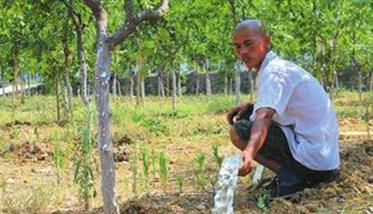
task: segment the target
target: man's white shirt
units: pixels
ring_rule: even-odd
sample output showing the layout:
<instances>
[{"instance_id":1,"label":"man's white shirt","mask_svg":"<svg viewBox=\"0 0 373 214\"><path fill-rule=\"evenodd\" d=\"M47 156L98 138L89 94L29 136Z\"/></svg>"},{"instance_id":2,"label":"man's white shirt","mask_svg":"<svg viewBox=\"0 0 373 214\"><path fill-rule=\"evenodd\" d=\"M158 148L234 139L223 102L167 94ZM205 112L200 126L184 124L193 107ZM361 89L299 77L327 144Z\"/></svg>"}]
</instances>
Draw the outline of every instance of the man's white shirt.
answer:
<instances>
[{"instance_id":1,"label":"man's white shirt","mask_svg":"<svg viewBox=\"0 0 373 214\"><path fill-rule=\"evenodd\" d=\"M293 63L280 58L273 51L268 52L263 61L257 77L256 86L257 99L254 108L254 112L250 119L255 120L255 113L258 109L268 107L276 111L273 120L280 124L283 131L289 143L290 150L294 158L303 165L314 170L332 170L338 168L340 163L338 139L339 134L337 118L330 99L328 95L316 79L309 73L300 67Z\"/></svg>"}]
</instances>

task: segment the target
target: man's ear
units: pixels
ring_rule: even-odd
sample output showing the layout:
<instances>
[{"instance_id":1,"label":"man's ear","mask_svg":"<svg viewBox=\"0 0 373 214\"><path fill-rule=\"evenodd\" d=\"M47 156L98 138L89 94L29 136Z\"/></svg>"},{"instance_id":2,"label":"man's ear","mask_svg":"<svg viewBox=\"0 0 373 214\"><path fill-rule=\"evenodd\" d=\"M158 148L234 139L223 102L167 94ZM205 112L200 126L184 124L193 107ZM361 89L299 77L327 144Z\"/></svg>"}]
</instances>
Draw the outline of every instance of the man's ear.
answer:
<instances>
[{"instance_id":1,"label":"man's ear","mask_svg":"<svg viewBox=\"0 0 373 214\"><path fill-rule=\"evenodd\" d=\"M265 35L264 38L264 39L266 46L267 50L269 50L271 46L271 37L269 35Z\"/></svg>"}]
</instances>

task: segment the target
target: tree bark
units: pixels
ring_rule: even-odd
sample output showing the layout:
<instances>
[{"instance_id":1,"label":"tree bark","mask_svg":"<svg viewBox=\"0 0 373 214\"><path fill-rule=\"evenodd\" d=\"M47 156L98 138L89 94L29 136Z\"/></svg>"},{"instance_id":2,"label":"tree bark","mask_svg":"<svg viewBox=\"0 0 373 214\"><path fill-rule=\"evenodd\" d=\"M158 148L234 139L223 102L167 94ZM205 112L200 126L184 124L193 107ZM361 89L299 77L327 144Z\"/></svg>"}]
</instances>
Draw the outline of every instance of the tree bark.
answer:
<instances>
[{"instance_id":1,"label":"tree bark","mask_svg":"<svg viewBox=\"0 0 373 214\"><path fill-rule=\"evenodd\" d=\"M139 105L141 104L141 78L139 73L136 73L136 104Z\"/></svg>"},{"instance_id":2,"label":"tree bark","mask_svg":"<svg viewBox=\"0 0 373 214\"><path fill-rule=\"evenodd\" d=\"M164 97L165 95L164 89L163 76L163 72L160 68L158 71L158 96L160 97Z\"/></svg>"},{"instance_id":3,"label":"tree bark","mask_svg":"<svg viewBox=\"0 0 373 214\"><path fill-rule=\"evenodd\" d=\"M240 74L240 62L241 61L237 60L236 65L235 82L235 96L236 94L235 104L238 105L240 104L240 87L241 83Z\"/></svg>"},{"instance_id":4,"label":"tree bark","mask_svg":"<svg viewBox=\"0 0 373 214\"><path fill-rule=\"evenodd\" d=\"M55 88L56 86L55 90L56 106L57 122L59 123L61 121L60 106L59 87L60 89L59 84L59 80L57 75L55 78Z\"/></svg>"},{"instance_id":5,"label":"tree bark","mask_svg":"<svg viewBox=\"0 0 373 214\"><path fill-rule=\"evenodd\" d=\"M200 83L200 78L198 77L200 77L198 72L196 72L196 95L198 96L199 95Z\"/></svg>"},{"instance_id":6,"label":"tree bark","mask_svg":"<svg viewBox=\"0 0 373 214\"><path fill-rule=\"evenodd\" d=\"M334 71L333 74L334 75L335 87L337 89L339 89L339 82L338 75L336 71Z\"/></svg>"},{"instance_id":7,"label":"tree bark","mask_svg":"<svg viewBox=\"0 0 373 214\"><path fill-rule=\"evenodd\" d=\"M140 79L141 93L141 100L143 104L146 95L145 90L145 77L141 76L140 75Z\"/></svg>"},{"instance_id":8,"label":"tree bark","mask_svg":"<svg viewBox=\"0 0 373 214\"><path fill-rule=\"evenodd\" d=\"M149 11L144 11L135 16L132 6L132 1L129 0L125 2L125 7L128 20L110 37L108 37L107 30L107 13L101 2L93 0L84 0L85 5L90 8L96 19L97 43L97 49L95 75L95 95L98 123L98 133L99 149L101 168L102 180L101 185L104 202L104 210L106 214L119 214L119 207L117 201L115 187L115 171L113 149L113 145L111 137L110 125L111 115L109 105L109 83L110 75L111 53L113 48L124 41L136 28L142 21L149 20L154 20L168 11L168 0L163 0L162 4L158 9Z\"/></svg>"},{"instance_id":9,"label":"tree bark","mask_svg":"<svg viewBox=\"0 0 373 214\"><path fill-rule=\"evenodd\" d=\"M86 63L83 51L82 33L81 29L77 28L76 27L77 41L77 54L79 62L80 68L80 81L81 87L80 94L83 102L87 108L90 108L90 102L88 98L88 85L87 81L88 77L88 66Z\"/></svg>"},{"instance_id":10,"label":"tree bark","mask_svg":"<svg viewBox=\"0 0 373 214\"><path fill-rule=\"evenodd\" d=\"M249 70L249 75L250 91L250 103L253 103L253 96L255 92L255 85L254 76L252 70Z\"/></svg>"},{"instance_id":11,"label":"tree bark","mask_svg":"<svg viewBox=\"0 0 373 214\"><path fill-rule=\"evenodd\" d=\"M122 97L122 89L120 80L117 80L117 88L118 96Z\"/></svg>"},{"instance_id":12,"label":"tree bark","mask_svg":"<svg viewBox=\"0 0 373 214\"><path fill-rule=\"evenodd\" d=\"M13 72L13 83L12 87L13 101L13 105L14 109L18 106L17 103L19 88L18 89L19 83L19 55L18 50L15 50L13 54L12 62Z\"/></svg>"},{"instance_id":13,"label":"tree bark","mask_svg":"<svg viewBox=\"0 0 373 214\"><path fill-rule=\"evenodd\" d=\"M95 96L97 112L98 124L99 154L100 158L102 179L101 182L101 188L103 196L105 213L114 214L119 213L119 208L116 196L115 181L116 177L115 172L113 149L113 145L111 137L111 114L109 104L109 83L110 75L111 51L106 41L107 37L107 15L105 10L101 9L99 17L97 19L98 42L97 47L97 61L95 71Z\"/></svg>"},{"instance_id":14,"label":"tree bark","mask_svg":"<svg viewBox=\"0 0 373 214\"><path fill-rule=\"evenodd\" d=\"M176 76L175 71L172 70L172 111L175 112L176 108L177 97L176 92L177 91Z\"/></svg>"},{"instance_id":15,"label":"tree bark","mask_svg":"<svg viewBox=\"0 0 373 214\"><path fill-rule=\"evenodd\" d=\"M373 71L370 71L370 78L369 91L373 91Z\"/></svg>"},{"instance_id":16,"label":"tree bark","mask_svg":"<svg viewBox=\"0 0 373 214\"><path fill-rule=\"evenodd\" d=\"M224 76L224 95L227 95L228 93L228 78L226 73Z\"/></svg>"},{"instance_id":17,"label":"tree bark","mask_svg":"<svg viewBox=\"0 0 373 214\"><path fill-rule=\"evenodd\" d=\"M131 70L130 73L131 71L130 78L130 82L129 95L131 99L134 95L135 80L135 76L133 72Z\"/></svg>"},{"instance_id":18,"label":"tree bark","mask_svg":"<svg viewBox=\"0 0 373 214\"><path fill-rule=\"evenodd\" d=\"M63 42L64 48L64 62L65 66L64 71L64 83L66 90L67 100L67 104L68 120L72 121L72 101L73 93L71 84L69 76L70 70L69 71L70 65L70 52L67 41L65 41Z\"/></svg>"},{"instance_id":19,"label":"tree bark","mask_svg":"<svg viewBox=\"0 0 373 214\"><path fill-rule=\"evenodd\" d=\"M112 93L115 98L117 95L117 83L116 74L113 74L112 89Z\"/></svg>"},{"instance_id":20,"label":"tree bark","mask_svg":"<svg viewBox=\"0 0 373 214\"><path fill-rule=\"evenodd\" d=\"M208 71L206 71L206 95L209 96L211 95L211 83L210 76Z\"/></svg>"},{"instance_id":21,"label":"tree bark","mask_svg":"<svg viewBox=\"0 0 373 214\"><path fill-rule=\"evenodd\" d=\"M177 86L178 96L181 97L182 95L182 89L181 80L181 76L180 71L177 75Z\"/></svg>"}]
</instances>

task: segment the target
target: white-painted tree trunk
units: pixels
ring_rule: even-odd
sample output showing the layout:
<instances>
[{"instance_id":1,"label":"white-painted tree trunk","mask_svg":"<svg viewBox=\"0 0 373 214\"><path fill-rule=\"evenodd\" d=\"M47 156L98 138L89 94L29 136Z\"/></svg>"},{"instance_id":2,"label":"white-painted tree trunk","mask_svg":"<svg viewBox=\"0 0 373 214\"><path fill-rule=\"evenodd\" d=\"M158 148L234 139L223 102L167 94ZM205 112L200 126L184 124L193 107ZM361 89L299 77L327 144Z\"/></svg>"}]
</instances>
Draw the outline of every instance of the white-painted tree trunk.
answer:
<instances>
[{"instance_id":1,"label":"white-painted tree trunk","mask_svg":"<svg viewBox=\"0 0 373 214\"><path fill-rule=\"evenodd\" d=\"M249 70L249 74L248 77L249 75L250 91L250 103L253 103L253 96L255 92L255 81L254 77L253 72L252 70Z\"/></svg>"},{"instance_id":2,"label":"white-painted tree trunk","mask_svg":"<svg viewBox=\"0 0 373 214\"><path fill-rule=\"evenodd\" d=\"M211 87L211 81L210 76L208 71L207 70L205 78L206 82L206 95L209 96L211 95L211 90L212 92Z\"/></svg>"},{"instance_id":3,"label":"white-painted tree trunk","mask_svg":"<svg viewBox=\"0 0 373 214\"><path fill-rule=\"evenodd\" d=\"M112 93L115 98L117 95L117 81L116 74L113 74L112 89Z\"/></svg>"},{"instance_id":4,"label":"white-painted tree trunk","mask_svg":"<svg viewBox=\"0 0 373 214\"><path fill-rule=\"evenodd\" d=\"M111 53L110 49L105 41L106 37L106 13L105 15L105 24L102 23L103 26L99 27L99 33L100 31L99 40L97 46L97 54L95 74L95 96L97 112L98 124L97 128L98 130L98 142L101 170L101 189L103 196L105 213L119 213L119 208L116 195L115 181L116 179L114 159L113 146L111 135L111 114L109 104L109 83L110 75ZM103 22L103 20L99 20L99 22Z\"/></svg>"},{"instance_id":5,"label":"white-painted tree trunk","mask_svg":"<svg viewBox=\"0 0 373 214\"><path fill-rule=\"evenodd\" d=\"M181 79L181 75L182 74L178 73L177 78L177 86L178 96L181 97L182 95L182 88Z\"/></svg>"},{"instance_id":6,"label":"white-painted tree trunk","mask_svg":"<svg viewBox=\"0 0 373 214\"><path fill-rule=\"evenodd\" d=\"M333 74L334 75L335 87L337 89L339 89L339 82L338 75L336 71L334 71Z\"/></svg>"},{"instance_id":7,"label":"white-painted tree trunk","mask_svg":"<svg viewBox=\"0 0 373 214\"><path fill-rule=\"evenodd\" d=\"M141 97L143 103L144 100L146 95L145 90L145 77L140 77L141 82L140 80L141 88Z\"/></svg>"},{"instance_id":8,"label":"white-painted tree trunk","mask_svg":"<svg viewBox=\"0 0 373 214\"><path fill-rule=\"evenodd\" d=\"M176 76L175 71L172 70L172 107L173 113L176 109L177 97L176 92L177 94L177 89Z\"/></svg>"},{"instance_id":9,"label":"white-painted tree trunk","mask_svg":"<svg viewBox=\"0 0 373 214\"><path fill-rule=\"evenodd\" d=\"M163 72L160 68L158 71L158 78L157 76L158 82L158 95L159 97L163 97L165 96L164 87L163 76Z\"/></svg>"},{"instance_id":10,"label":"white-painted tree trunk","mask_svg":"<svg viewBox=\"0 0 373 214\"><path fill-rule=\"evenodd\" d=\"M240 68L240 63L241 63L238 59L236 63L235 81L235 104L238 105L240 104L240 90L241 84L240 73L241 69Z\"/></svg>"},{"instance_id":11,"label":"white-painted tree trunk","mask_svg":"<svg viewBox=\"0 0 373 214\"><path fill-rule=\"evenodd\" d=\"M198 72L196 74L196 92L195 90L196 95L199 95L200 84L200 80L199 76L200 76Z\"/></svg>"},{"instance_id":12,"label":"white-painted tree trunk","mask_svg":"<svg viewBox=\"0 0 373 214\"><path fill-rule=\"evenodd\" d=\"M228 78L226 74L224 76L224 95L227 95L228 93Z\"/></svg>"},{"instance_id":13,"label":"white-painted tree trunk","mask_svg":"<svg viewBox=\"0 0 373 214\"><path fill-rule=\"evenodd\" d=\"M122 89L120 80L117 80L117 91L119 96L122 97L123 93L122 95Z\"/></svg>"},{"instance_id":14,"label":"white-painted tree trunk","mask_svg":"<svg viewBox=\"0 0 373 214\"><path fill-rule=\"evenodd\" d=\"M369 91L373 91L373 71L370 71L370 78Z\"/></svg>"},{"instance_id":15,"label":"white-painted tree trunk","mask_svg":"<svg viewBox=\"0 0 373 214\"><path fill-rule=\"evenodd\" d=\"M130 80L129 95L129 96L131 99L134 95L135 79L135 76L131 71Z\"/></svg>"}]
</instances>

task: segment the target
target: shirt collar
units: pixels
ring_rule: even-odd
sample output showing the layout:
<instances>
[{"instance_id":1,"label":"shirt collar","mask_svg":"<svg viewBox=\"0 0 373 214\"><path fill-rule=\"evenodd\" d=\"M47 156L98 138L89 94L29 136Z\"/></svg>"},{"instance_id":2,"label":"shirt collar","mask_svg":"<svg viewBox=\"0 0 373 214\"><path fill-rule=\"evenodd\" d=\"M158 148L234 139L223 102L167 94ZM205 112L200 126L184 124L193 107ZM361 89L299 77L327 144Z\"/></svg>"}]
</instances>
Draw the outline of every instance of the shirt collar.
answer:
<instances>
[{"instance_id":1,"label":"shirt collar","mask_svg":"<svg viewBox=\"0 0 373 214\"><path fill-rule=\"evenodd\" d=\"M269 51L265 56L260 67L259 74L260 74L263 69L264 71L264 69L269 63L271 61L276 57L278 56L272 51Z\"/></svg>"}]
</instances>

